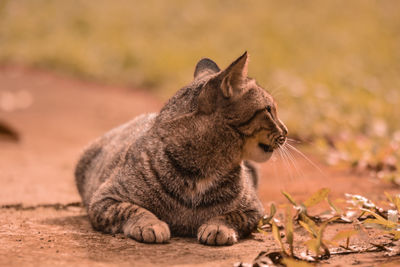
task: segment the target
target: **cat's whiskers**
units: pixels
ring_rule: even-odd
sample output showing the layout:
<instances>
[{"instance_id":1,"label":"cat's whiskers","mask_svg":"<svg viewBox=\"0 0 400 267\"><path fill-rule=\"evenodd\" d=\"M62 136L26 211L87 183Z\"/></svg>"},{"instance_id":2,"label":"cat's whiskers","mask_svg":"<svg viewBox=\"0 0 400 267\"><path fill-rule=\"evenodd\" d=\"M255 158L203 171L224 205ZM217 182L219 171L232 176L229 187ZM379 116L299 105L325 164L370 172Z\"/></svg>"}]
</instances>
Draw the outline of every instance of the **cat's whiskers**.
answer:
<instances>
[{"instance_id":1,"label":"cat's whiskers","mask_svg":"<svg viewBox=\"0 0 400 267\"><path fill-rule=\"evenodd\" d=\"M304 172L299 168L295 157L293 155L289 150L287 146L286 147L287 143L286 141L283 146L282 144L282 149L285 153L290 161L291 161L293 166L297 173L299 177L304 178L305 178Z\"/></svg>"},{"instance_id":2,"label":"cat's whiskers","mask_svg":"<svg viewBox=\"0 0 400 267\"><path fill-rule=\"evenodd\" d=\"M288 160L286 156L283 152L282 148L279 145L278 149L277 149L280 155L282 160L284 163L286 167L286 169L289 175L290 180L292 181L294 180L293 178L293 174L290 169L291 167Z\"/></svg>"},{"instance_id":3,"label":"cat's whiskers","mask_svg":"<svg viewBox=\"0 0 400 267\"><path fill-rule=\"evenodd\" d=\"M318 166L302 152L300 151L296 148L288 143L286 143L287 147L288 148L289 148L293 151L297 153L301 156L311 165L315 168L325 177L326 177L326 175L319 166Z\"/></svg>"},{"instance_id":4,"label":"cat's whiskers","mask_svg":"<svg viewBox=\"0 0 400 267\"><path fill-rule=\"evenodd\" d=\"M291 177L292 181L294 179L296 175L293 175L293 170L292 172L293 168L297 173L299 176L299 173L297 169L297 167L293 162L293 161L288 154L285 148L283 147L285 146L280 146L280 148L282 152L282 153L285 157L287 162L290 167L291 173Z\"/></svg>"},{"instance_id":5,"label":"cat's whiskers","mask_svg":"<svg viewBox=\"0 0 400 267\"><path fill-rule=\"evenodd\" d=\"M287 138L287 142L284 144L288 143L292 142L290 143L301 144L302 142L302 141L290 138Z\"/></svg>"}]
</instances>

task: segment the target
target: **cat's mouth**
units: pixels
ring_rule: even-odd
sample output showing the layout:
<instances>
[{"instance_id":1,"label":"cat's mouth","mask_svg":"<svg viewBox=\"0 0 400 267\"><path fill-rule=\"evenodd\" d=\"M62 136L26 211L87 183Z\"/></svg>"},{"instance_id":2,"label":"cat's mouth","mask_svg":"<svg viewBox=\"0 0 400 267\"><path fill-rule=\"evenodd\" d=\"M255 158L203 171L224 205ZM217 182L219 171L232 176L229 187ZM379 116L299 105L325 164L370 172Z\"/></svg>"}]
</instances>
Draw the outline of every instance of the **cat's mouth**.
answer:
<instances>
[{"instance_id":1,"label":"cat's mouth","mask_svg":"<svg viewBox=\"0 0 400 267\"><path fill-rule=\"evenodd\" d=\"M267 153L268 152L273 152L273 150L272 146L261 143L258 144L258 145L263 151Z\"/></svg>"}]
</instances>

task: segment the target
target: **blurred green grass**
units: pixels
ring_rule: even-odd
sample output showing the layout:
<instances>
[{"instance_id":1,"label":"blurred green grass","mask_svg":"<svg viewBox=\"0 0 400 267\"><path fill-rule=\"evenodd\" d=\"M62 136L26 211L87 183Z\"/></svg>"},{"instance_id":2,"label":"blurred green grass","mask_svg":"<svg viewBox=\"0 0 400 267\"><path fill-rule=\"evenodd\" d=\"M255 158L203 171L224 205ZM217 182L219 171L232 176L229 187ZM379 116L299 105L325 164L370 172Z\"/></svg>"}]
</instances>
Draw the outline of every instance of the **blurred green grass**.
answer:
<instances>
[{"instance_id":1,"label":"blurred green grass","mask_svg":"<svg viewBox=\"0 0 400 267\"><path fill-rule=\"evenodd\" d=\"M201 57L211 57L223 68L244 51L249 51L251 58L249 73L277 98L281 116L292 133L303 138L362 134L375 139L387 139L399 129L400 107L400 1L345 0L321 1L248 1L208 0L204 1L162 0L137 1L119 0L110 1L58 0L0 0L0 64L19 64L58 70L94 80L145 88L167 97L191 80L195 64Z\"/></svg>"}]
</instances>

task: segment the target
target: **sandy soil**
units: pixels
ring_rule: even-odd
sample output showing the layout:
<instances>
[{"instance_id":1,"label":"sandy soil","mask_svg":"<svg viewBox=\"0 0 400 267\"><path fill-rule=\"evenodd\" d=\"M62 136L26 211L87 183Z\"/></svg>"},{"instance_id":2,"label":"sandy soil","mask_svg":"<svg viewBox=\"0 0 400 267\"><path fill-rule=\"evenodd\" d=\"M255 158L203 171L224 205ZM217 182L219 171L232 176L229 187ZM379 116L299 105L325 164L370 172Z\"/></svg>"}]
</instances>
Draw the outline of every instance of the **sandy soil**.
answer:
<instances>
[{"instance_id":1,"label":"sandy soil","mask_svg":"<svg viewBox=\"0 0 400 267\"><path fill-rule=\"evenodd\" d=\"M157 111L162 105L162 101L144 90L135 90L101 85L72 79L49 73L12 67L7 68L3 67L0 71L0 92L25 90L30 93L34 103L27 109L7 113L0 111L0 120L5 121L16 129L20 134L21 142L11 142L0 138L0 266L37 266L70 265L85 266L89 265L108 266L231 266L238 261L251 262L260 251L266 250L270 251L278 248L271 237L257 234L231 247L208 247L198 244L194 238L173 238L169 244L161 245L148 245L135 242L120 235L113 236L97 233L91 229L84 210L80 205L75 203L80 201L73 179L73 169L83 147L89 142L106 131L124 122L141 113ZM378 202L384 199L383 191L395 193L396 189L372 179L351 175L348 171L336 170L319 164L322 173L302 158L296 156L297 168L292 167L288 168L281 160L272 161L260 166L262 177L260 184L259 194L266 208L272 201L278 204L287 202L279 191L284 190L290 192L296 199L303 200L313 192L322 187L331 187L331 199L342 198L344 193L362 194ZM368 266L399 262L400 258L387 258L380 252L333 257L324 263L333 266L357 265ZM327 232L328 237L345 226L340 225ZM361 244L367 240L357 239L353 242ZM385 237L375 239L384 242ZM317 163L318 159L311 157Z\"/></svg>"}]
</instances>

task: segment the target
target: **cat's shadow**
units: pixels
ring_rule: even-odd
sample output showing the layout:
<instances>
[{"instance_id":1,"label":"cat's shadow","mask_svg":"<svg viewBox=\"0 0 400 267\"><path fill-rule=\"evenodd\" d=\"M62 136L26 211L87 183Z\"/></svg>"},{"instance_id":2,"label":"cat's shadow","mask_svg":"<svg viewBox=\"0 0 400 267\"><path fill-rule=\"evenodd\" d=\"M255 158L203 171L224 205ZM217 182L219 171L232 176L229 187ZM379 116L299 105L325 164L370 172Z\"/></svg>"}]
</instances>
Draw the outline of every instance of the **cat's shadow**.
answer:
<instances>
[{"instance_id":1,"label":"cat's shadow","mask_svg":"<svg viewBox=\"0 0 400 267\"><path fill-rule=\"evenodd\" d=\"M85 213L81 215L77 215L65 216L55 218L51 218L45 219L40 221L40 223L45 225L61 227L63 232L73 233L77 233L92 236L97 238L102 238L105 240L113 239L111 240L128 240L135 243L140 245L150 246L154 244L146 244L135 241L127 237L122 234L108 234L102 233L93 229L91 225L88 217ZM175 242L183 243L188 244L198 244L197 238L191 237L181 237L173 236L168 244ZM82 237L72 235L72 238L78 239ZM162 244L161 246L166 245Z\"/></svg>"},{"instance_id":2,"label":"cat's shadow","mask_svg":"<svg viewBox=\"0 0 400 267\"><path fill-rule=\"evenodd\" d=\"M67 255L71 253L77 257L95 262L134 262L146 264L150 263L163 266L173 263L180 264L193 264L193 262L200 263L206 265L210 262L228 258L236 259L243 249L247 249L257 244L262 245L261 241L251 236L240 241L237 245L225 247L206 246L199 243L195 237L172 237L170 241L166 244L146 244L138 242L121 234L112 235L99 232L93 229L86 214L78 213L80 214L43 219L40 223L53 229L49 232L55 236L54 243L60 251L61 255ZM253 248L251 253L257 254L260 249ZM253 245L249 246L249 242L253 241Z\"/></svg>"},{"instance_id":3,"label":"cat's shadow","mask_svg":"<svg viewBox=\"0 0 400 267\"><path fill-rule=\"evenodd\" d=\"M113 234L115 235L101 233L93 229L89 221L87 214L82 214L80 215L75 215L52 218L42 220L41 223L43 224L62 227L62 232L72 233L71 238L78 242L82 242L88 238L92 240L95 239L98 241L102 239L105 242L123 242L134 243L140 246L144 245L145 246L157 246L160 244L146 244L135 241L127 237L122 234ZM172 236L168 244L175 243L191 245L197 245L202 246L195 237L184 237ZM252 240L259 243L266 242L258 234L253 234L249 236L240 240L239 243ZM160 245L165 247L165 244Z\"/></svg>"}]
</instances>

